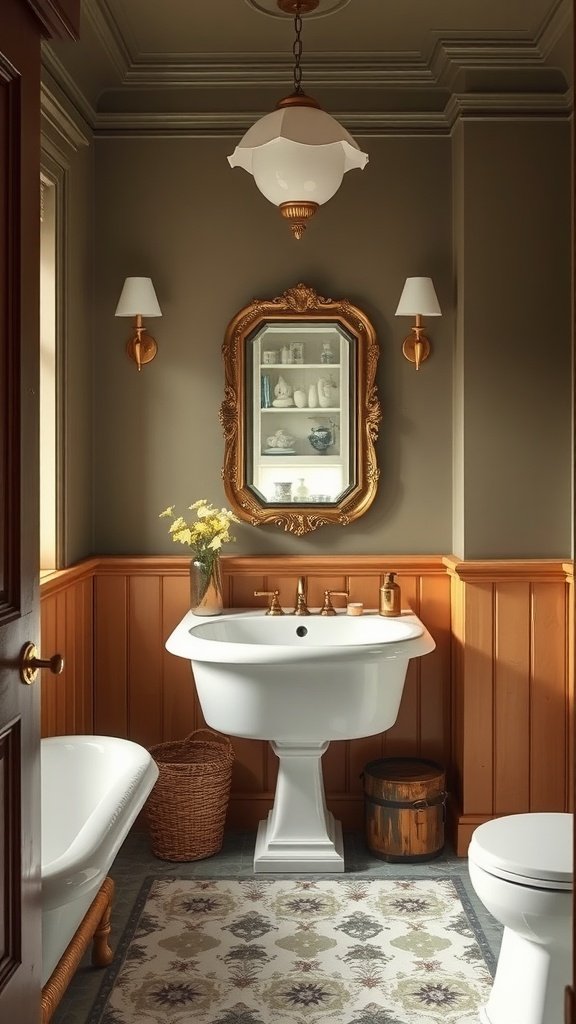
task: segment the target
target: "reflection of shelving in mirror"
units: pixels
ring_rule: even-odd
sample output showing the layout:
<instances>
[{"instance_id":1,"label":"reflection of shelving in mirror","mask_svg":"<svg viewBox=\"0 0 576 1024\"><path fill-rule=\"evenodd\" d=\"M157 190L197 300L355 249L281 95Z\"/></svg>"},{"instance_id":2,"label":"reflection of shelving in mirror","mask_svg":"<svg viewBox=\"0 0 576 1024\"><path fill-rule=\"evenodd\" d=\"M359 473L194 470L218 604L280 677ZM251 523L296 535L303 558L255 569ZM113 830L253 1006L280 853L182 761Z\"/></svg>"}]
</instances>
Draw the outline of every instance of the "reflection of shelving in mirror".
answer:
<instances>
[{"instance_id":1,"label":"reflection of shelving in mirror","mask_svg":"<svg viewBox=\"0 0 576 1024\"><path fill-rule=\"evenodd\" d=\"M319 375L317 367L300 367L275 371L266 366L261 368L260 381L260 407L266 411L290 410L297 411L309 409L340 409L342 394L339 367L333 367Z\"/></svg>"},{"instance_id":2,"label":"reflection of shelving in mirror","mask_svg":"<svg viewBox=\"0 0 576 1024\"><path fill-rule=\"evenodd\" d=\"M352 470L350 428L350 370L353 365L352 340L344 329L334 322L266 322L250 339L253 410L253 429L251 441L251 481L266 503L278 504L282 494L284 503L307 504L336 502L350 487Z\"/></svg>"}]
</instances>

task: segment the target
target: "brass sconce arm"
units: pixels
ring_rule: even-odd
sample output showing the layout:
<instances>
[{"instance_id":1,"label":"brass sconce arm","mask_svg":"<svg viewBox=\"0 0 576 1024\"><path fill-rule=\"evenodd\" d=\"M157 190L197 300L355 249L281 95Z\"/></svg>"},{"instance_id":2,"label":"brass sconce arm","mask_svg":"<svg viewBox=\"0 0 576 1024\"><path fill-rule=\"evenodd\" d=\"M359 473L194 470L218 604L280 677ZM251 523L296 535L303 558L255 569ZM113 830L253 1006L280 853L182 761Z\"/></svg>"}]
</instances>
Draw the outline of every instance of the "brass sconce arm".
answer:
<instances>
[{"instance_id":1,"label":"brass sconce arm","mask_svg":"<svg viewBox=\"0 0 576 1024\"><path fill-rule=\"evenodd\" d=\"M424 333L423 315L430 316L442 316L432 279L428 277L411 277L406 280L395 315L410 316L415 316L415 322L412 328L412 333L403 341L402 352L406 359L415 364L416 370L419 370L420 366L428 357L431 350L430 341Z\"/></svg>"},{"instance_id":2,"label":"brass sconce arm","mask_svg":"<svg viewBox=\"0 0 576 1024\"><path fill-rule=\"evenodd\" d=\"M405 358L414 363L416 370L419 370L421 363L427 359L430 353L430 342L427 336L423 334L424 328L421 315L416 313L416 321L412 329L412 334L406 337L403 343L402 350Z\"/></svg>"},{"instance_id":3,"label":"brass sconce arm","mask_svg":"<svg viewBox=\"0 0 576 1024\"><path fill-rule=\"evenodd\" d=\"M134 323L134 334L128 341L126 345L126 349L128 356L136 362L138 371L141 371L143 365L153 360L157 353L158 348L157 343L154 338L149 335L146 328L143 324L141 314L137 314Z\"/></svg>"}]
</instances>

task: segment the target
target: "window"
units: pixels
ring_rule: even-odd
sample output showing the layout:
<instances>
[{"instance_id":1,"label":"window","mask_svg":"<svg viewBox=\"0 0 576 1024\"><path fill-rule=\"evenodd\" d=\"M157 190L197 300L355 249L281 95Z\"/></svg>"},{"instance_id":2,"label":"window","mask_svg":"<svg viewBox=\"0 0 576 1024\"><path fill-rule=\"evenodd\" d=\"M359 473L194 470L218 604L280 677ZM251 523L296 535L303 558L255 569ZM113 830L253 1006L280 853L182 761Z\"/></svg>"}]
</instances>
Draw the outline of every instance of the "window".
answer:
<instances>
[{"instance_id":1,"label":"window","mask_svg":"<svg viewBox=\"0 0 576 1024\"><path fill-rule=\"evenodd\" d=\"M57 268L56 239L57 187L43 175L41 181L40 305L40 414L39 418L40 504L40 571L53 570L59 566L58 553L58 531L57 524L58 506L57 397L57 290L56 286Z\"/></svg>"}]
</instances>

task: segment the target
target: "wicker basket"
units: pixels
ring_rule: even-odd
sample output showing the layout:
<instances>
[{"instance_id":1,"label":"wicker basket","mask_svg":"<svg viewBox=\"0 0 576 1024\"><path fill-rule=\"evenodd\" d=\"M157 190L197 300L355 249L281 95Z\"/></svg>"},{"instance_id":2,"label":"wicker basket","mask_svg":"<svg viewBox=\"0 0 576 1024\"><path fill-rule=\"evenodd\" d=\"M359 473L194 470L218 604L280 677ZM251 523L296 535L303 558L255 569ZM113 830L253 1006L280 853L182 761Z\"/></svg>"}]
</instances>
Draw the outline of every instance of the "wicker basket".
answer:
<instances>
[{"instance_id":1,"label":"wicker basket","mask_svg":"<svg viewBox=\"0 0 576 1024\"><path fill-rule=\"evenodd\" d=\"M230 739L206 729L199 729L183 740L159 744L149 749L159 769L159 777L146 803L146 815L153 854L161 859L172 861L193 861L211 856L221 850L229 795L234 754Z\"/></svg>"}]
</instances>

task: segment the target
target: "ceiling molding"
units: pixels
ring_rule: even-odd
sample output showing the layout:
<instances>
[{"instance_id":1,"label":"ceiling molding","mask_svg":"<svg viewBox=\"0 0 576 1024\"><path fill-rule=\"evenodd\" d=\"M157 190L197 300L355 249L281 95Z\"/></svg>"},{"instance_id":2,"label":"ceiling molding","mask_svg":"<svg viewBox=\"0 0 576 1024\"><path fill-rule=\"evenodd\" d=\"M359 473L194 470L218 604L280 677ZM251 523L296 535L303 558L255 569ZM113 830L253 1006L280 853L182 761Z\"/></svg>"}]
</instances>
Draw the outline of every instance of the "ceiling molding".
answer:
<instances>
[{"instance_id":1,"label":"ceiling molding","mask_svg":"<svg viewBox=\"0 0 576 1024\"><path fill-rule=\"evenodd\" d=\"M557 0L555 7L544 20L537 34L536 39L537 44L545 58L551 51L561 37L571 26L573 15L573 8L571 0Z\"/></svg>"},{"instance_id":2,"label":"ceiling molding","mask_svg":"<svg viewBox=\"0 0 576 1024\"><path fill-rule=\"evenodd\" d=\"M105 0L83 0L82 12L90 24L106 55L117 72L120 82L124 81L127 70L132 65L135 48L126 38L111 12Z\"/></svg>"},{"instance_id":3,"label":"ceiling molding","mask_svg":"<svg viewBox=\"0 0 576 1024\"><path fill-rule=\"evenodd\" d=\"M337 120L357 138L435 135L448 136L459 117L490 119L531 119L569 118L571 111L571 95L559 96L551 106L549 94L478 94L474 96L465 94L452 97L442 112L386 112L334 113ZM98 113L93 134L99 139L128 138L238 138L259 118L259 113L203 113L159 114Z\"/></svg>"},{"instance_id":4,"label":"ceiling molding","mask_svg":"<svg viewBox=\"0 0 576 1024\"><path fill-rule=\"evenodd\" d=\"M42 44L42 67L52 78L56 84L62 91L68 100L90 127L94 126L96 112L85 95L66 70L49 45Z\"/></svg>"},{"instance_id":5,"label":"ceiling molding","mask_svg":"<svg viewBox=\"0 0 576 1024\"><path fill-rule=\"evenodd\" d=\"M284 55L243 54L238 56L217 54L177 55L148 54L146 61L135 63L126 71L124 84L153 88L156 84L205 88L243 88L268 87L287 90L292 84L293 63ZM347 88L399 84L422 86L434 84L432 72L416 53L368 53L361 55L335 53L310 55L303 64L303 86Z\"/></svg>"},{"instance_id":6,"label":"ceiling molding","mask_svg":"<svg viewBox=\"0 0 576 1024\"><path fill-rule=\"evenodd\" d=\"M478 93L474 94L466 93L452 95L444 111L446 122L451 130L460 118L466 119L501 120L531 120L570 119L572 112L572 89L563 94L550 94L514 93L506 94Z\"/></svg>"},{"instance_id":7,"label":"ceiling molding","mask_svg":"<svg viewBox=\"0 0 576 1024\"><path fill-rule=\"evenodd\" d=\"M91 140L91 132L86 130L79 124L78 119L73 117L58 100L44 81L41 81L41 107L42 131L46 132L48 127L61 140L65 143L65 146L75 152L84 147L89 145Z\"/></svg>"},{"instance_id":8,"label":"ceiling molding","mask_svg":"<svg viewBox=\"0 0 576 1024\"><path fill-rule=\"evenodd\" d=\"M532 39L528 33L485 33L483 37L442 32L434 38L429 52L306 53L303 67L305 87L314 94L316 90L350 91L357 111L367 106L371 112L331 113L353 133L368 135L450 131L458 116L565 116L573 94L563 87L562 73L546 65L546 58L572 23L571 0L557 0ZM86 96L48 44L43 44L43 65L73 107L96 133L108 136L149 134L159 135L234 136L242 133L269 109L253 111L179 113L173 109L182 100L171 93L183 89L230 92L230 107L234 107L234 92L253 97L252 108L265 100L257 93L265 88L283 96L292 84L292 56L288 54L229 53L139 54L128 25L115 19L108 0L83 0L83 12L101 49L100 58L113 73L113 80L101 85L100 104L113 106L117 112L98 111L98 99ZM429 111L374 111L382 92L419 90L429 93ZM127 108L145 106L144 90L161 91L165 108L162 113L130 112ZM224 107L227 98L220 96L213 106ZM444 109L444 102L447 91L453 95ZM499 90L503 84L513 90L505 94ZM473 82L482 92L470 91ZM494 90L489 92L493 74Z\"/></svg>"},{"instance_id":9,"label":"ceiling molding","mask_svg":"<svg viewBox=\"0 0 576 1024\"><path fill-rule=\"evenodd\" d=\"M487 34L481 41L476 35L438 34L428 56L417 52L393 53L375 51L358 55L335 52L328 54L306 52L303 71L306 82L318 86L336 85L346 88L365 84L380 85L399 81L420 86L424 80L444 86L446 78L452 80L459 70L478 67L515 69L542 65L548 52L571 23L571 0L556 0L555 6L539 27L535 39L516 33ZM120 27L105 0L84 0L83 9L119 79L119 85L136 85L143 87L174 84L201 88L270 86L275 87L291 82L293 65L292 58L284 52L276 54L200 54L191 52L179 54L138 53L134 39L129 38L126 26Z\"/></svg>"}]
</instances>

